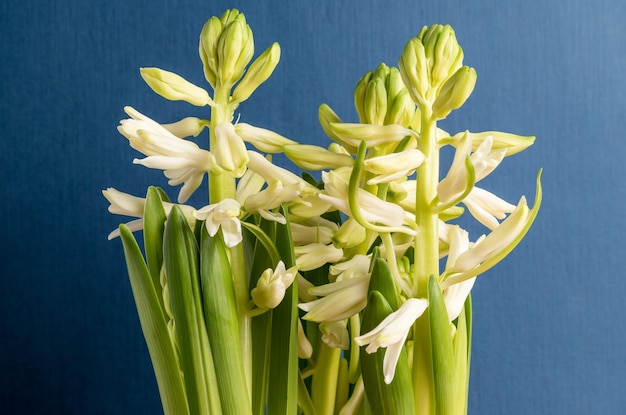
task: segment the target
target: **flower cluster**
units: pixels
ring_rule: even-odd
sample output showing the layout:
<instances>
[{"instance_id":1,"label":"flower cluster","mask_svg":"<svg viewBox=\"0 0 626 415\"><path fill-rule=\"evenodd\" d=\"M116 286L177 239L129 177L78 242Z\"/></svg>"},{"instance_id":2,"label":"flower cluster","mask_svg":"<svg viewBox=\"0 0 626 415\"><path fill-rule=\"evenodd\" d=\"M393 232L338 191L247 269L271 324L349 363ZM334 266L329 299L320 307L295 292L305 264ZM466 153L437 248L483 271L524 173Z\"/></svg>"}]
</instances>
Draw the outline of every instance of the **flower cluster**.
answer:
<instances>
[{"instance_id":1,"label":"flower cluster","mask_svg":"<svg viewBox=\"0 0 626 415\"><path fill-rule=\"evenodd\" d=\"M241 367L249 381L257 365L252 343L260 316L273 311L268 331L279 330L271 324L288 324L283 329L298 347L297 355L308 362L302 371L292 364L303 378L312 375L312 405L325 414L329 400L316 394L320 384L344 382L342 388L354 393L332 403L348 407L362 401L364 389L372 409L382 408L374 397L388 384L407 389L406 377L397 373L412 373L413 390L423 388L425 399L441 406L445 388L436 381L416 385L433 375L416 362L452 360L459 379L456 394L466 388L468 363L458 351L469 344L470 292L477 277L495 265L517 245L531 226L541 202L540 182L532 209L523 195L515 205L476 185L506 159L532 145L534 138L492 131L449 134L436 124L465 103L476 84L476 70L463 64L463 53L450 26L432 25L407 42L396 68L381 64L357 82L354 98L358 122L345 122L326 104L319 106L319 123L332 142L326 147L302 144L267 129L233 121L236 110L272 73L280 58L280 47L274 43L253 61L254 37L242 13L232 10L209 20L201 31L199 50L206 79L213 89L213 94L173 73L157 68L142 68L141 77L161 97L211 108L211 119L186 118L170 124L160 124L130 107L124 109L131 118L122 120L118 130L143 157L133 163L162 170L172 186L182 185L175 205L161 191L159 201L168 223L178 214L191 230L202 224L209 238L220 240L227 252L222 266L227 286L233 285L234 330L242 346ZM110 189L104 191L112 213L138 218L127 224L128 230L141 230L148 220L148 200ZM284 153L296 166L319 172L320 182L308 176L304 178L271 163L271 154ZM490 232L474 239L456 221L466 210ZM197 208L184 204L199 188L207 175L209 192L207 205ZM163 261L162 282L164 309L177 308L169 302L169 286L176 277ZM447 146L454 148L454 158L445 176L440 171L440 151ZM207 130L209 148L205 150L189 139ZM344 361L347 373L338 378L327 370ZM198 291L206 303L208 296L221 296L204 288ZM288 319L279 320L281 307L289 307ZM124 235L124 230L117 230L109 238ZM166 312L171 321L176 322L176 313ZM205 244L203 237L196 237L201 249ZM168 257L167 244L164 239L163 256ZM264 397L258 402L272 406ZM256 388L251 389L253 405Z\"/></svg>"}]
</instances>

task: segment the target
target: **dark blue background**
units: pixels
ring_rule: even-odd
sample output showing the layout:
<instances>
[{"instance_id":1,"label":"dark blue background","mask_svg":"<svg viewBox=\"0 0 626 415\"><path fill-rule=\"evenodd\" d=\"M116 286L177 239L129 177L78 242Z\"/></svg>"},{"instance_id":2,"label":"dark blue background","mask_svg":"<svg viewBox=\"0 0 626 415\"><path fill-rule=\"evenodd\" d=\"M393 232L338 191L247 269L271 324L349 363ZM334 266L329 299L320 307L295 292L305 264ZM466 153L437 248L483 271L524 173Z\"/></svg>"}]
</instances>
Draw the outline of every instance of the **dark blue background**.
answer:
<instances>
[{"instance_id":1,"label":"dark blue background","mask_svg":"<svg viewBox=\"0 0 626 415\"><path fill-rule=\"evenodd\" d=\"M282 45L282 60L273 77L241 109L241 119L305 142L328 143L317 123L317 106L326 101L347 121L355 121L351 92L358 78L382 61L395 66L405 42L426 24L451 23L465 52L465 63L475 67L479 76L474 94L463 108L441 124L450 131L495 129L538 136L534 147L507 160L486 183L488 188L514 202L521 193L533 198L536 171L543 166L544 204L535 225L520 247L495 269L480 277L474 291L475 317L470 406L470 414L622 414L626 409L623 375L626 371L624 306L626 255L624 248L625 162L624 135L626 67L626 3L620 0L433 1L201 1L128 0L43 2L28 0L4 0L0 5L0 156L2 180L0 187L1 248L0 275L0 412L10 414L159 414L160 406L156 385L134 308L119 241L107 241L106 236L122 219L108 214L100 190L110 186L141 196L148 184L165 184L161 173L130 164L135 154L116 130L124 105L131 105L165 123L206 112L184 103L170 103L151 93L138 74L139 66L158 66L178 73L202 86L204 82L196 44L203 21L231 6L244 10L253 29L258 53L275 40Z\"/></svg>"}]
</instances>

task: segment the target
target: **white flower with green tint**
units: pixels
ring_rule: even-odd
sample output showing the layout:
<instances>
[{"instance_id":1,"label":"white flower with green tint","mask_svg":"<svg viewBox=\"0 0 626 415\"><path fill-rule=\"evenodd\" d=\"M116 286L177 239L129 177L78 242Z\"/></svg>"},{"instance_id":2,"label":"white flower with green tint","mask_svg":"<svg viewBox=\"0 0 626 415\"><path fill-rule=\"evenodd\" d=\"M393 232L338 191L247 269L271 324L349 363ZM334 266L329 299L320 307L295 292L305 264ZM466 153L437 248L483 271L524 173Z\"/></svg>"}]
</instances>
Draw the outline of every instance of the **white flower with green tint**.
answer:
<instances>
[{"instance_id":1,"label":"white flower with green tint","mask_svg":"<svg viewBox=\"0 0 626 415\"><path fill-rule=\"evenodd\" d=\"M184 203L200 185L205 174L209 171L216 168L215 158L210 152L199 148L195 143L176 137L161 125L131 107L125 107L125 111L132 118L121 121L118 130L128 139L131 146L148 157L141 159L135 159L134 163L143 165L150 168L161 169L169 180L169 184L173 186L183 183L178 198L179 203Z\"/></svg>"},{"instance_id":2,"label":"white flower with green tint","mask_svg":"<svg viewBox=\"0 0 626 415\"><path fill-rule=\"evenodd\" d=\"M204 220L206 228L210 236L215 236L221 227L224 242L227 247L232 247L239 244L242 240L241 224L239 218L241 214L241 205L235 199L224 199L217 203L203 207L194 213L195 219Z\"/></svg>"},{"instance_id":3,"label":"white flower with green tint","mask_svg":"<svg viewBox=\"0 0 626 415\"><path fill-rule=\"evenodd\" d=\"M143 216L145 207L146 199L141 197L134 196L120 191L114 188L108 188L102 191L103 195L110 203L109 212L114 214L139 218L127 223L126 226L133 232L143 229ZM196 221L194 214L195 210L192 206L184 205L178 205L190 226L193 227ZM174 204L167 202L162 202L165 214L169 214ZM108 239L110 240L120 235L119 228L109 234Z\"/></svg>"},{"instance_id":4,"label":"white flower with green tint","mask_svg":"<svg viewBox=\"0 0 626 415\"><path fill-rule=\"evenodd\" d=\"M283 300L286 290L294 280L297 274L297 267L293 267L286 269L283 260L279 262L274 270L270 269L265 270L257 282L256 286L251 292L251 296L257 307L271 309L276 307Z\"/></svg>"},{"instance_id":5,"label":"white flower with green tint","mask_svg":"<svg viewBox=\"0 0 626 415\"><path fill-rule=\"evenodd\" d=\"M299 304L298 307L302 310L307 312L303 317L304 320L319 322L331 322L343 320L349 318L363 310L367 303L367 293L369 281L369 276L365 276L360 278L354 278L335 282L311 288L308 291L309 294L322 297L322 298L309 302Z\"/></svg>"},{"instance_id":6,"label":"white flower with green tint","mask_svg":"<svg viewBox=\"0 0 626 415\"><path fill-rule=\"evenodd\" d=\"M233 125L229 122L224 122L215 127L215 145L211 150L215 155L215 159L219 167L236 177L241 177L245 172L248 161L248 154L244 143L241 137L237 134Z\"/></svg>"},{"instance_id":7,"label":"white flower with green tint","mask_svg":"<svg viewBox=\"0 0 626 415\"><path fill-rule=\"evenodd\" d=\"M354 338L355 342L361 346L366 346L366 353L374 353L380 348L386 348L383 364L383 368L384 380L388 385L393 379L397 362L409 332L413 325L416 319L422 315L428 306L428 302L423 299L411 298L404 302L398 310L390 314L375 328L371 331L360 336Z\"/></svg>"}]
</instances>

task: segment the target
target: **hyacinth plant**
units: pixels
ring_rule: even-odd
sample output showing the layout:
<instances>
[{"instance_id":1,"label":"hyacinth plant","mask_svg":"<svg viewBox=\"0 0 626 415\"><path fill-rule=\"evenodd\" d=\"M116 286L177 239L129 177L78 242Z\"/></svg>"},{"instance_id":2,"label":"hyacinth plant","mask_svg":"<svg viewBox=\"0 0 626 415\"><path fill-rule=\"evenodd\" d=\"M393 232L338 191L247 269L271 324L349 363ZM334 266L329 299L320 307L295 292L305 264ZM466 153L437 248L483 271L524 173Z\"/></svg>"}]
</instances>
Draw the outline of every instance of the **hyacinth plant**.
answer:
<instances>
[{"instance_id":1,"label":"hyacinth plant","mask_svg":"<svg viewBox=\"0 0 626 415\"><path fill-rule=\"evenodd\" d=\"M133 163L162 170L172 186L182 185L175 204L162 189L150 186L144 199L109 188L103 192L113 213L137 218L111 233L110 238L121 237L137 311L152 361L165 414L466 414L467 406L472 318L470 294L475 279L508 255L528 231L542 202L539 179L532 209L523 196L515 205L478 186L504 159L529 147L535 138L499 132L449 134L436 124L465 103L476 83L476 70L463 65L463 52L450 26L434 25L424 28L405 45L396 68L382 64L358 80L353 97L359 122L344 123L328 105L319 106L321 128L332 141L327 147L301 144L263 127L248 125L236 110L272 73L280 58L280 47L275 42L254 60L254 38L243 14L234 9L208 20L200 33L199 52L205 77L213 94L162 68L141 68L141 76L154 91L165 98L211 108L208 120L191 117L162 125L129 106L118 130L143 157ZM473 240L457 223L465 209L490 232ZM299 175L271 163L271 154L283 153L300 168L321 173ZM185 203L208 175L207 205L197 208ZM444 147L454 148L454 158L443 175L439 156ZM188 139L207 131L208 150ZM143 252L131 232L143 230Z\"/></svg>"}]
</instances>

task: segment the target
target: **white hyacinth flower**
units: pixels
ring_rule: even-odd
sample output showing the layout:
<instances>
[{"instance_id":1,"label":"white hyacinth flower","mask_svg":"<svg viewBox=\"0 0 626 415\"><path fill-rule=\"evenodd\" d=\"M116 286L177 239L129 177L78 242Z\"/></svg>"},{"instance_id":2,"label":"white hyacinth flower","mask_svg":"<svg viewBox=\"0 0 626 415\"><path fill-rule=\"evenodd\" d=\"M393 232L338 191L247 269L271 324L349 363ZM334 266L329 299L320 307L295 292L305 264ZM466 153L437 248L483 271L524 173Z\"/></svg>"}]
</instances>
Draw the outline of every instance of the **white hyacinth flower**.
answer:
<instances>
[{"instance_id":1,"label":"white hyacinth flower","mask_svg":"<svg viewBox=\"0 0 626 415\"><path fill-rule=\"evenodd\" d=\"M454 266L444 271L444 280L442 283L442 288L446 288L455 284L461 281L467 280L467 275L483 263L490 262L489 267L482 270L484 272L500 260L501 253L508 249L515 243L516 239L525 233L533 219L525 198L522 196L515 210L496 228L491 233L485 237L481 237L471 248L459 255L455 262Z\"/></svg>"},{"instance_id":2,"label":"white hyacinth flower","mask_svg":"<svg viewBox=\"0 0 626 415\"><path fill-rule=\"evenodd\" d=\"M290 222L291 233L293 242L295 246L304 245L312 243L320 243L326 245L331 243L333 236L338 230L338 225L331 221L318 217L302 223Z\"/></svg>"},{"instance_id":3,"label":"white hyacinth flower","mask_svg":"<svg viewBox=\"0 0 626 415\"><path fill-rule=\"evenodd\" d=\"M145 198L135 196L119 191L113 187L102 191L103 195L110 203L108 210L114 214L139 218L126 224L132 232L143 229L143 216L146 200ZM178 205L191 228L195 225L196 218L194 216L195 209L188 205ZM174 204L167 202L161 202L165 212L168 216ZM108 239L110 240L120 235L119 228L109 234Z\"/></svg>"},{"instance_id":4,"label":"white hyacinth flower","mask_svg":"<svg viewBox=\"0 0 626 415\"><path fill-rule=\"evenodd\" d=\"M205 220L205 225L210 236L215 236L221 227L225 245L230 248L235 246L242 241L242 237L241 224L239 218L241 211L241 205L236 200L226 198L218 203L206 206L194 213L195 217L200 220Z\"/></svg>"},{"instance_id":5,"label":"white hyacinth flower","mask_svg":"<svg viewBox=\"0 0 626 415\"><path fill-rule=\"evenodd\" d=\"M331 244L327 245L319 243L312 243L306 245L294 247L294 250L296 258L296 262L299 266L299 270L306 271L316 269L327 263L334 263L340 260L343 255L343 250L336 248Z\"/></svg>"},{"instance_id":6,"label":"white hyacinth flower","mask_svg":"<svg viewBox=\"0 0 626 415\"><path fill-rule=\"evenodd\" d=\"M258 213L265 219L278 222L282 224L286 224L286 220L281 214L272 212L271 210L280 207L282 203L291 201L300 195L300 183L294 183L283 186L282 182L276 180L272 180L265 189L257 193L247 196L243 202L244 210L249 213Z\"/></svg>"},{"instance_id":7,"label":"white hyacinth flower","mask_svg":"<svg viewBox=\"0 0 626 415\"><path fill-rule=\"evenodd\" d=\"M235 128L230 122L225 122L215 126L215 146L211 149L215 157L217 163L223 170L227 171L236 177L241 177L245 172L248 161L248 154L244 142L240 136L236 133Z\"/></svg>"},{"instance_id":8,"label":"white hyacinth flower","mask_svg":"<svg viewBox=\"0 0 626 415\"><path fill-rule=\"evenodd\" d=\"M162 169L169 180L169 184L173 186L184 183L179 193L178 200L181 203L185 202L200 185L205 173L215 168L215 159L211 153L198 147L195 143L180 138L174 135L161 125L131 107L125 107L125 112L132 118L121 121L118 129L128 140L132 147L147 156L143 159L136 159L132 162L151 168Z\"/></svg>"},{"instance_id":9,"label":"white hyacinth flower","mask_svg":"<svg viewBox=\"0 0 626 415\"><path fill-rule=\"evenodd\" d=\"M365 220L371 223L376 223L391 227L400 227L404 223L405 217L405 211L398 205L384 201L372 194L360 188L357 191L357 197L361 213ZM322 179L325 185L324 190L319 196L319 198L329 203L336 208L349 216L353 216L349 206L348 198L349 188L347 180L342 177L343 169L327 172L322 172Z\"/></svg>"},{"instance_id":10,"label":"white hyacinth flower","mask_svg":"<svg viewBox=\"0 0 626 415\"><path fill-rule=\"evenodd\" d=\"M329 271L330 275L334 276L335 281L340 281L355 278L359 278L367 276L369 273L371 258L365 255L356 255L349 260L334 264L330 266Z\"/></svg>"},{"instance_id":11,"label":"white hyacinth flower","mask_svg":"<svg viewBox=\"0 0 626 415\"><path fill-rule=\"evenodd\" d=\"M301 317L305 320L317 322L332 322L347 319L363 310L367 303L367 295L370 276L360 277L331 283L316 287L309 288L308 294L324 297L313 301L299 304L298 307L308 313Z\"/></svg>"},{"instance_id":12,"label":"white hyacinth flower","mask_svg":"<svg viewBox=\"0 0 626 415\"><path fill-rule=\"evenodd\" d=\"M460 314L463 309L466 300L474 284L476 277L474 277L453 285L445 289L442 294L450 322L456 319ZM469 236L468 232L464 230L457 225L449 226L448 232L449 244L449 250L446 265L446 269L452 268L455 264L459 256L469 249Z\"/></svg>"},{"instance_id":13,"label":"white hyacinth flower","mask_svg":"<svg viewBox=\"0 0 626 415\"><path fill-rule=\"evenodd\" d=\"M350 342L350 336L347 327L347 320L340 320L342 321L330 322L324 322L319 325L319 328L322 334L321 339L325 343L332 348L340 348L344 350L348 350Z\"/></svg>"},{"instance_id":14,"label":"white hyacinth flower","mask_svg":"<svg viewBox=\"0 0 626 415\"><path fill-rule=\"evenodd\" d=\"M397 310L389 315L376 327L368 333L354 338L355 342L361 346L367 345L366 352L370 354L376 352L381 347L386 349L383 361L383 368L384 380L387 384L391 383L395 374L396 365L408 334L415 321L424 313L428 305L427 300L414 298L410 298Z\"/></svg>"}]
</instances>

